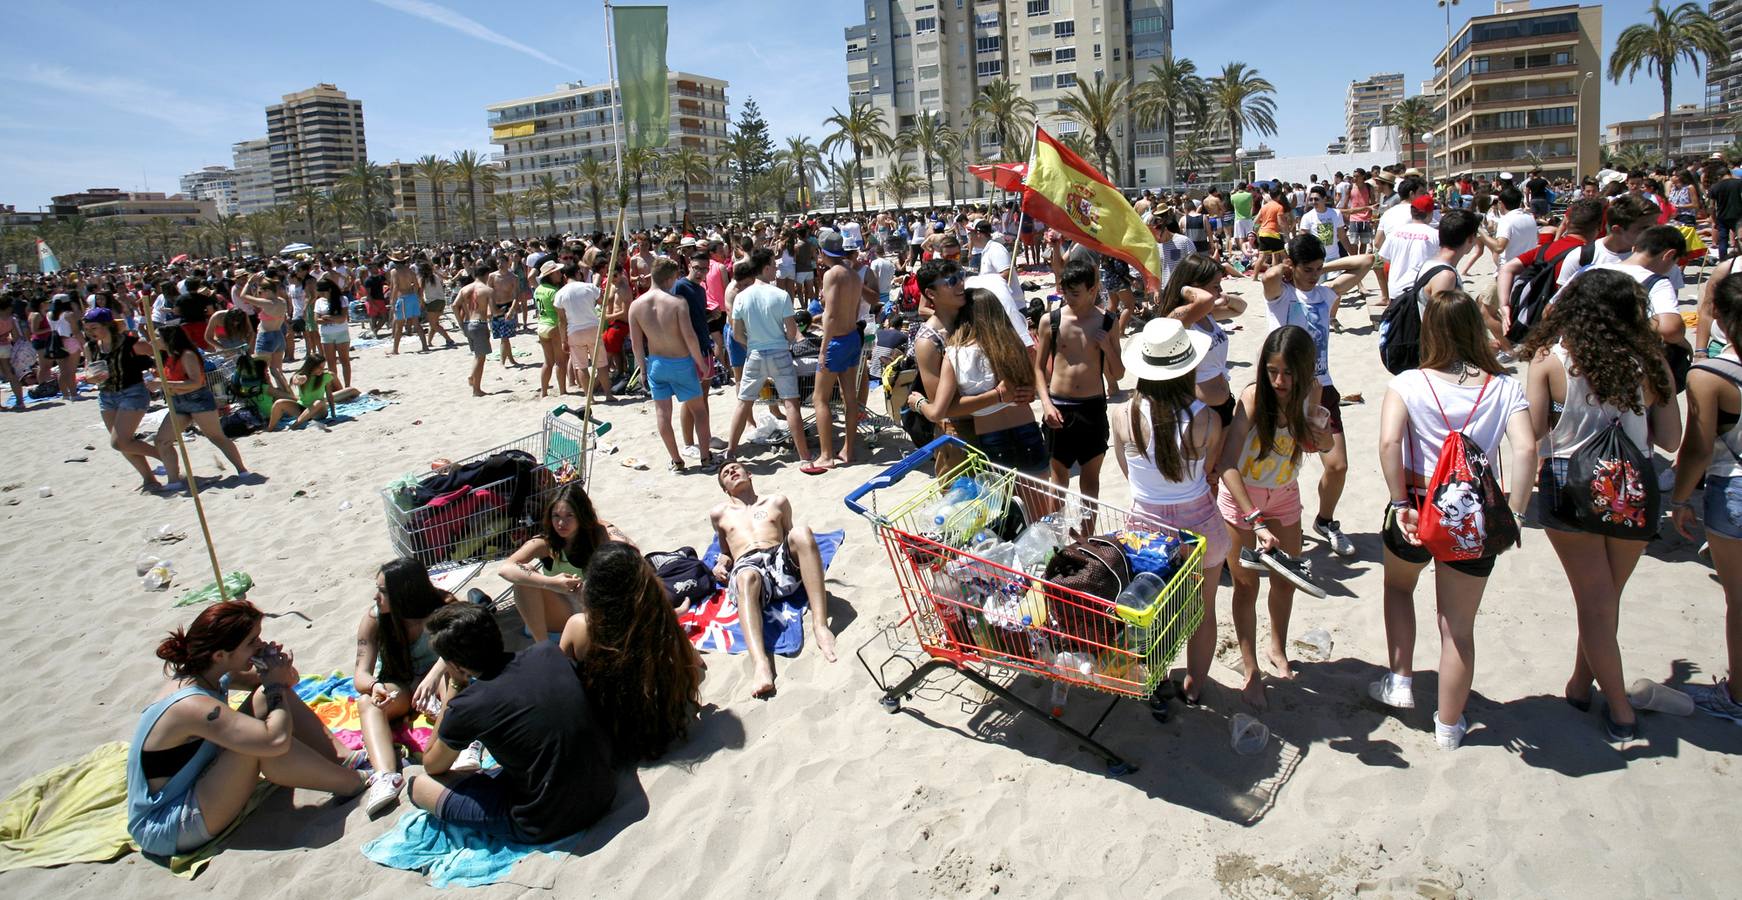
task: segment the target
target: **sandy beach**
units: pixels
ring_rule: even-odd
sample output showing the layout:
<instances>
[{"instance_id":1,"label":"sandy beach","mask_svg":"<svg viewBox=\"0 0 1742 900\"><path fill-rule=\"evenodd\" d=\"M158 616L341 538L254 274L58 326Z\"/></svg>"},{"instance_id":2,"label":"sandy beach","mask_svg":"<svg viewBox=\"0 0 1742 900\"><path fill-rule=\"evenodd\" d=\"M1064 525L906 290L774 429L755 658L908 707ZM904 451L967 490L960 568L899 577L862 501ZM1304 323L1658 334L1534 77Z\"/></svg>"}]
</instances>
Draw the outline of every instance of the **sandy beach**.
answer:
<instances>
[{"instance_id":1,"label":"sandy beach","mask_svg":"<svg viewBox=\"0 0 1742 900\"><path fill-rule=\"evenodd\" d=\"M1322 627L1335 639L1330 657L1269 688L1270 745L1256 757L1230 750L1228 717L1243 710L1226 585L1218 593L1221 646L1206 704L1158 725L1141 702L1118 702L1096 736L1141 769L1110 778L1099 760L956 677L939 677L890 716L854 652L863 644L874 667L891 655L883 629L901 619L902 604L884 547L840 499L908 449L905 435L887 431L868 461L812 479L770 448L749 447L759 492L788 494L802 523L848 534L827 580L841 660L830 665L811 649L779 665L778 697L751 701L747 658L710 656L701 724L673 758L639 769L617 806L568 856L531 858L477 897L579 896L1458 897L1735 897L1742 888L1736 778L1742 771L1742 727L1697 713L1688 719L1642 714L1644 739L1620 749L1604 741L1598 716L1575 712L1560 697L1573 662L1576 625L1565 574L1539 529L1498 561L1479 616L1471 734L1456 753L1436 749L1430 723L1438 653L1429 576L1418 590L1417 709L1398 715L1366 698L1384 660L1378 528L1386 491L1376 462L1379 407L1387 381L1365 309L1345 309L1330 354L1338 388L1367 398L1345 408L1352 471L1338 514L1360 553L1343 561L1311 541L1306 556L1336 586L1327 600L1296 597L1292 636ZM15 680L9 727L0 730L0 785L6 790L105 741L126 740L161 683L154 644L195 612L171 607L180 591L212 580L191 500L132 494L136 476L106 442L95 401L0 417L12 456L0 477L0 554L10 574L0 652ZM385 345L356 353L356 385L391 391L392 406L331 427L242 438L238 446L265 483L220 482L202 493L221 561L254 577L253 601L272 614L264 633L292 648L303 673L349 670L356 622L370 601L374 571L391 556L379 492L391 480L531 434L558 399L538 400L536 355L511 371L489 362L483 399L469 397L465 347L387 357ZM411 805L371 822L355 804L281 789L243 825L200 878L185 882L143 859L0 874L0 896L352 897L375 900L433 893L418 875L377 867L358 852ZM1723 598L1712 571L1683 539L1652 542L1623 596L1620 640L1628 678L1705 682L1723 674ZM648 401L601 406L616 453L599 460L591 489L597 509L649 551L708 544L707 510L722 497L710 474L668 475ZM1250 383L1265 310L1255 281L1228 283L1251 303L1231 341L1234 385ZM173 559L179 574L168 593L145 592L133 562L147 548ZM1065 719L1087 728L1108 699L1073 691ZM729 424L734 397L716 388L710 406L717 435ZM1124 506L1130 491L1109 460L1102 496ZM144 535L164 523L190 536L164 551ZM216 451L198 439L190 444L196 470L214 475ZM1319 469L1309 462L1302 479L1308 514ZM1017 692L1043 698L1047 685L1022 678ZM492 565L472 586L500 589ZM649 463L644 472L618 464L631 455Z\"/></svg>"}]
</instances>

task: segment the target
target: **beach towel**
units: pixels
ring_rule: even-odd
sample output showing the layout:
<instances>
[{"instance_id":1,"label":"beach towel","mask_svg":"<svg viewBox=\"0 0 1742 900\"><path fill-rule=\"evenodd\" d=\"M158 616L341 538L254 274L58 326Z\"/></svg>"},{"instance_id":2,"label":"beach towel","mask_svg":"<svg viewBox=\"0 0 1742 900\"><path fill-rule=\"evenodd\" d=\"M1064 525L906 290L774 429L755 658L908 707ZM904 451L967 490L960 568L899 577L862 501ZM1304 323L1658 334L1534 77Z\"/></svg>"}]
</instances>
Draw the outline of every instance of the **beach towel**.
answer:
<instances>
[{"instance_id":1,"label":"beach towel","mask_svg":"<svg viewBox=\"0 0 1742 900\"><path fill-rule=\"evenodd\" d=\"M29 397L32 388L26 388L25 409L48 403L63 402L67 399L58 392L44 397ZM0 405L9 408L15 405L15 399L9 387L0 386ZM80 396L95 395L98 389L96 385L80 381L76 384L76 391Z\"/></svg>"},{"instance_id":2,"label":"beach towel","mask_svg":"<svg viewBox=\"0 0 1742 900\"><path fill-rule=\"evenodd\" d=\"M719 588L709 600L681 615L678 620L694 646L703 651L739 654L747 652L735 602L728 601L725 588ZM805 613L808 608L808 596L802 588L788 599L763 604L764 636L768 649L775 654L789 657L798 655L803 646ZM825 572L844 539L844 530L815 534ZM710 570L718 560L719 546L716 537L701 558Z\"/></svg>"},{"instance_id":3,"label":"beach towel","mask_svg":"<svg viewBox=\"0 0 1742 900\"><path fill-rule=\"evenodd\" d=\"M311 424L317 423L331 426L351 421L365 413L386 408L390 401L371 395L365 394L351 400L336 404L330 416L312 420ZM285 416L280 421L278 431L290 430L295 417Z\"/></svg>"},{"instance_id":4,"label":"beach towel","mask_svg":"<svg viewBox=\"0 0 1742 900\"><path fill-rule=\"evenodd\" d=\"M304 675L295 688L297 694L345 746L352 750L363 749L358 696L351 676L338 672L328 675ZM420 712L413 720L401 724L393 736L396 742L419 756L433 738L433 723Z\"/></svg>"},{"instance_id":5,"label":"beach towel","mask_svg":"<svg viewBox=\"0 0 1742 900\"><path fill-rule=\"evenodd\" d=\"M431 886L438 889L489 885L505 879L519 860L536 852L557 853L571 846L580 838L579 834L541 845L527 845L440 820L422 810L413 810L402 815L391 830L362 846L362 854L376 864L426 874Z\"/></svg>"}]
</instances>

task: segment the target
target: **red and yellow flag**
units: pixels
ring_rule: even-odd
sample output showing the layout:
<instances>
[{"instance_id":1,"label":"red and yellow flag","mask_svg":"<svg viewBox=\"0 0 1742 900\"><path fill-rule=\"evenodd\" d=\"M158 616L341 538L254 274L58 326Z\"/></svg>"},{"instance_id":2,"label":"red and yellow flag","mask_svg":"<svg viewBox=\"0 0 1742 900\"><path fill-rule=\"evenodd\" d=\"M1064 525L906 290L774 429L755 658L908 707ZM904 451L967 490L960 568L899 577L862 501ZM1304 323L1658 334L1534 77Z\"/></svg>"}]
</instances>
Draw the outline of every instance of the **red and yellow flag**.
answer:
<instances>
[{"instance_id":1,"label":"red and yellow flag","mask_svg":"<svg viewBox=\"0 0 1742 900\"><path fill-rule=\"evenodd\" d=\"M1161 259L1155 238L1120 191L1100 172L1037 125L1034 148L1024 185L1022 208L1026 214L1092 250L1124 260L1140 270L1151 290L1160 290Z\"/></svg>"}]
</instances>

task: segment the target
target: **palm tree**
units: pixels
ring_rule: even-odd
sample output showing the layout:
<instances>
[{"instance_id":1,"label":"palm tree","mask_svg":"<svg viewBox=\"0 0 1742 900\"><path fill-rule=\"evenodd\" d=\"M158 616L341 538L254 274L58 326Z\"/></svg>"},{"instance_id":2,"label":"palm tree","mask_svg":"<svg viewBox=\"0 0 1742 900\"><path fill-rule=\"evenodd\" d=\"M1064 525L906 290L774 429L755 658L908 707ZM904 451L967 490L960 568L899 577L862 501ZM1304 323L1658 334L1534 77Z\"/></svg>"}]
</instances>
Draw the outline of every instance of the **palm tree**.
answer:
<instances>
[{"instance_id":1,"label":"palm tree","mask_svg":"<svg viewBox=\"0 0 1742 900\"><path fill-rule=\"evenodd\" d=\"M898 217L905 214L905 200L917 193L920 179L913 166L904 161L896 160L890 167L877 186L880 193L892 199L897 209Z\"/></svg>"},{"instance_id":2,"label":"palm tree","mask_svg":"<svg viewBox=\"0 0 1742 900\"><path fill-rule=\"evenodd\" d=\"M1275 93L1275 87L1242 62L1225 63L1222 73L1208 79L1210 113L1230 132L1230 154L1242 147L1242 132L1249 127L1264 136L1276 134L1275 101L1270 95Z\"/></svg>"},{"instance_id":3,"label":"palm tree","mask_svg":"<svg viewBox=\"0 0 1742 900\"><path fill-rule=\"evenodd\" d=\"M613 174L609 165L591 156L585 156L575 163L571 170L575 182L586 186L589 206L593 212L595 231L603 232L602 215L604 207L603 196L605 187L611 180Z\"/></svg>"},{"instance_id":4,"label":"palm tree","mask_svg":"<svg viewBox=\"0 0 1742 900\"><path fill-rule=\"evenodd\" d=\"M1059 100L1059 114L1080 124L1091 136L1091 146L1105 176L1117 183L1122 180L1113 139L1114 130L1124 119L1127 108L1128 82L1123 78L1106 79L1098 75L1092 85L1079 81L1074 92Z\"/></svg>"},{"instance_id":5,"label":"palm tree","mask_svg":"<svg viewBox=\"0 0 1742 900\"><path fill-rule=\"evenodd\" d=\"M1607 77L1617 85L1624 74L1630 82L1641 68L1661 81L1662 101L1660 159L1668 159L1670 155L1671 99L1673 77L1678 59L1685 57L1696 73L1700 70L1700 55L1704 54L1708 62L1730 55L1730 48L1718 23L1696 3L1684 2L1667 11L1659 0L1653 0L1649 13L1649 23L1631 25L1618 36L1607 65Z\"/></svg>"},{"instance_id":6,"label":"palm tree","mask_svg":"<svg viewBox=\"0 0 1742 900\"><path fill-rule=\"evenodd\" d=\"M493 195L491 199L490 208L497 218L507 220L511 239L518 239L517 223L521 208L515 193L501 192Z\"/></svg>"},{"instance_id":7,"label":"palm tree","mask_svg":"<svg viewBox=\"0 0 1742 900\"><path fill-rule=\"evenodd\" d=\"M349 191L342 188L334 188L323 199L322 208L326 216L331 218L334 224L336 243L343 247L345 239L345 224L348 219L356 220L359 207Z\"/></svg>"},{"instance_id":8,"label":"palm tree","mask_svg":"<svg viewBox=\"0 0 1742 900\"><path fill-rule=\"evenodd\" d=\"M558 203L566 203L569 195L569 187L558 181L553 174L545 173L525 192L535 203L543 205L551 234L556 233L555 210Z\"/></svg>"},{"instance_id":9,"label":"palm tree","mask_svg":"<svg viewBox=\"0 0 1742 900\"><path fill-rule=\"evenodd\" d=\"M456 183L464 184L466 189L467 211L470 238L475 239L480 235L477 219L478 197L477 188L481 185L486 187L495 183L497 170L471 149L455 152L453 159L452 177Z\"/></svg>"},{"instance_id":10,"label":"palm tree","mask_svg":"<svg viewBox=\"0 0 1742 900\"><path fill-rule=\"evenodd\" d=\"M659 156L656 150L650 147L638 147L625 152L622 157L623 165L633 184L635 192L637 227L645 227L645 215L643 205L643 185L645 176L655 169L659 161Z\"/></svg>"},{"instance_id":11,"label":"palm tree","mask_svg":"<svg viewBox=\"0 0 1742 900\"><path fill-rule=\"evenodd\" d=\"M274 246L283 246L282 241L289 232L290 225L295 221L298 213L294 207L287 205L276 205L264 211L267 227L270 231Z\"/></svg>"},{"instance_id":12,"label":"palm tree","mask_svg":"<svg viewBox=\"0 0 1742 900\"><path fill-rule=\"evenodd\" d=\"M1188 58L1176 58L1169 54L1148 68L1148 78L1132 91L1131 102L1139 123L1147 127L1160 124L1167 152L1163 179L1171 185L1177 181L1178 152L1175 141L1176 127L1182 114L1201 124L1208 119L1208 87L1198 74L1196 64Z\"/></svg>"},{"instance_id":13,"label":"palm tree","mask_svg":"<svg viewBox=\"0 0 1742 900\"><path fill-rule=\"evenodd\" d=\"M966 167L967 144L972 140L973 131L961 132L952 132L952 141L940 149L939 157L944 169L948 204L953 208L956 204L957 173L964 172Z\"/></svg>"},{"instance_id":14,"label":"palm tree","mask_svg":"<svg viewBox=\"0 0 1742 900\"><path fill-rule=\"evenodd\" d=\"M540 202L530 189L511 194L515 199L520 216L528 222L528 237L535 237L536 218L540 210Z\"/></svg>"},{"instance_id":15,"label":"palm tree","mask_svg":"<svg viewBox=\"0 0 1742 900\"><path fill-rule=\"evenodd\" d=\"M244 216L241 224L244 232L254 244L256 253L262 255L272 252L272 239L273 219L268 211L263 210Z\"/></svg>"},{"instance_id":16,"label":"palm tree","mask_svg":"<svg viewBox=\"0 0 1742 900\"><path fill-rule=\"evenodd\" d=\"M854 183L859 180L862 169L852 159L840 160L831 158L827 163L826 170L830 181L834 204L838 207L843 196L846 200L847 211L850 215L853 211L853 202L852 195Z\"/></svg>"},{"instance_id":17,"label":"palm tree","mask_svg":"<svg viewBox=\"0 0 1742 900\"><path fill-rule=\"evenodd\" d=\"M787 138L785 147L776 154L777 158L785 161L792 165L800 185L799 205L802 207L809 203L814 206L814 199L808 200L802 192L814 191L817 180L825 164L821 150L806 136L799 135Z\"/></svg>"},{"instance_id":18,"label":"palm tree","mask_svg":"<svg viewBox=\"0 0 1742 900\"><path fill-rule=\"evenodd\" d=\"M927 200L928 206L935 206L934 180L934 164L957 139L956 133L932 111L927 110L918 115L915 127L898 135L898 145L904 149L914 150L924 163Z\"/></svg>"},{"instance_id":19,"label":"palm tree","mask_svg":"<svg viewBox=\"0 0 1742 900\"><path fill-rule=\"evenodd\" d=\"M760 182L764 195L774 198L779 218L784 219L788 205L787 200L789 195L798 196L802 184L792 163L783 160L771 166L768 172L761 176Z\"/></svg>"},{"instance_id":20,"label":"palm tree","mask_svg":"<svg viewBox=\"0 0 1742 900\"><path fill-rule=\"evenodd\" d=\"M231 237L239 230L239 215L219 213L210 221L214 232L218 238L223 250L221 255L226 256L230 255L232 243Z\"/></svg>"},{"instance_id":21,"label":"palm tree","mask_svg":"<svg viewBox=\"0 0 1742 900\"><path fill-rule=\"evenodd\" d=\"M995 136L1006 160L1026 159L1026 154L1017 154L1025 145L1019 142L1027 140L1033 132L1037 110L1034 103L1018 93L1012 82L1005 79L999 79L990 82L973 101L969 110L971 134L991 134Z\"/></svg>"},{"instance_id":22,"label":"palm tree","mask_svg":"<svg viewBox=\"0 0 1742 900\"><path fill-rule=\"evenodd\" d=\"M666 154L663 165L663 171L672 184L680 185L682 190L684 219L688 219L691 211L690 186L706 182L712 171L712 163L705 154L691 147L681 147ZM672 218L677 219L675 208Z\"/></svg>"},{"instance_id":23,"label":"palm tree","mask_svg":"<svg viewBox=\"0 0 1742 900\"><path fill-rule=\"evenodd\" d=\"M292 205L303 213L309 240L312 243L319 243L319 236L316 221L323 197L320 191L311 186L305 185L294 190L289 198Z\"/></svg>"},{"instance_id":24,"label":"palm tree","mask_svg":"<svg viewBox=\"0 0 1742 900\"><path fill-rule=\"evenodd\" d=\"M1397 127L1402 133L1404 138L1403 148L1407 156L1406 166L1414 166L1416 162L1414 148L1415 136L1427 129L1433 121L1433 106L1425 95L1417 95L1402 100L1392 107L1386 116L1386 123Z\"/></svg>"},{"instance_id":25,"label":"palm tree","mask_svg":"<svg viewBox=\"0 0 1742 900\"><path fill-rule=\"evenodd\" d=\"M1177 156L1174 162L1178 167L1183 167L1189 174L1213 166L1214 162L1207 150L1206 139L1203 134L1195 131L1181 140L1177 149Z\"/></svg>"},{"instance_id":26,"label":"palm tree","mask_svg":"<svg viewBox=\"0 0 1742 900\"><path fill-rule=\"evenodd\" d=\"M824 123L836 129L825 138L820 146L821 151L828 153L836 147L845 146L850 148L855 169L862 172L864 156L870 153L887 153L894 148L894 140L885 132L886 124L882 110L866 104L850 104L848 113L843 113L836 108ZM862 180L859 185L860 207L867 208Z\"/></svg>"},{"instance_id":27,"label":"palm tree","mask_svg":"<svg viewBox=\"0 0 1742 900\"><path fill-rule=\"evenodd\" d=\"M365 232L372 246L377 243L377 231L380 224L378 213L382 200L391 192L389 178L385 169L379 165L365 161L359 161L339 177L339 185L353 196L362 210Z\"/></svg>"},{"instance_id":28,"label":"palm tree","mask_svg":"<svg viewBox=\"0 0 1742 900\"><path fill-rule=\"evenodd\" d=\"M432 193L434 229L438 240L445 236L443 226L443 216L446 196L445 186L453 177L454 164L432 154L419 157L412 166L415 176L428 182Z\"/></svg>"},{"instance_id":29,"label":"palm tree","mask_svg":"<svg viewBox=\"0 0 1742 900\"><path fill-rule=\"evenodd\" d=\"M743 215L749 216L750 204L751 182L756 174L754 170L757 159L761 151L761 145L753 136L739 131L730 131L723 144L723 161L729 162L732 175L739 185L742 202Z\"/></svg>"}]
</instances>

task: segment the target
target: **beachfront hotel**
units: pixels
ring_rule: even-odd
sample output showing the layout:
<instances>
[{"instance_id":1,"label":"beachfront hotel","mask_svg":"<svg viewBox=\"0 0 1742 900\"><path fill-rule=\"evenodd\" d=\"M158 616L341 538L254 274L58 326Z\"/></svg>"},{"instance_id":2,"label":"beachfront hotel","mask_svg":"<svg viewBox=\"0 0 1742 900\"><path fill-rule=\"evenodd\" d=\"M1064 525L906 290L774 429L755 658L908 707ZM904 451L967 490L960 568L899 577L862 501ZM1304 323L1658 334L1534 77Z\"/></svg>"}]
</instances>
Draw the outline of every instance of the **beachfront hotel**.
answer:
<instances>
[{"instance_id":1,"label":"beachfront hotel","mask_svg":"<svg viewBox=\"0 0 1742 900\"><path fill-rule=\"evenodd\" d=\"M546 174L576 189L578 200L556 206L556 226L559 231L592 231L594 214L587 201L588 188L575 169L586 158L611 164L610 179L605 186L601 218L615 215L615 160L618 147L614 123L620 121L614 82L588 84L573 82L560 85L549 93L490 104L486 110L491 142L501 148L497 155L501 168L496 191L516 194L528 191ZM691 73L668 71L670 105L669 140L664 153L684 147L699 152L714 164L714 178L688 187L688 208L699 218L716 216L731 205L731 190L721 158L729 124L727 81ZM632 184L626 223L631 229L671 223L674 205L680 217L685 207L684 198L659 178L643 179L640 216Z\"/></svg>"},{"instance_id":2,"label":"beachfront hotel","mask_svg":"<svg viewBox=\"0 0 1742 900\"><path fill-rule=\"evenodd\" d=\"M367 159L362 104L332 84L322 83L306 90L284 95L281 102L265 107L273 199L274 204L289 204L297 192L304 189L331 191L348 168Z\"/></svg>"},{"instance_id":3,"label":"beachfront hotel","mask_svg":"<svg viewBox=\"0 0 1742 900\"><path fill-rule=\"evenodd\" d=\"M1372 150L1369 129L1386 124L1386 119L1391 109L1405 97L1404 78L1401 73L1373 74L1365 79L1351 82L1347 88L1345 102L1345 135L1347 142L1346 153L1364 153Z\"/></svg>"}]
</instances>

